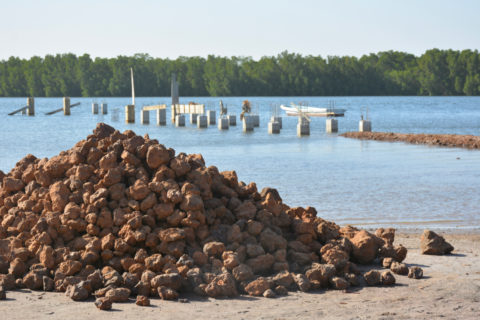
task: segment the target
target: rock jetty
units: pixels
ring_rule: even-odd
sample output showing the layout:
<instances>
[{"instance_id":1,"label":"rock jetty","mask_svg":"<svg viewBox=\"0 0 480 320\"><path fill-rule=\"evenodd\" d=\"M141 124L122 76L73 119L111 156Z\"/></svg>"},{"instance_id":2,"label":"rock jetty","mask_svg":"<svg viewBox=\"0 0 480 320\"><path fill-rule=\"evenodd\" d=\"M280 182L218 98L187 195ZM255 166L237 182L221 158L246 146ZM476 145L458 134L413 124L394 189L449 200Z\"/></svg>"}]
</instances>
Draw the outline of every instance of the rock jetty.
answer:
<instances>
[{"instance_id":1,"label":"rock jetty","mask_svg":"<svg viewBox=\"0 0 480 320\"><path fill-rule=\"evenodd\" d=\"M0 293L17 288L62 292L75 301L96 297L95 305L102 310L110 310L112 303L132 301L143 307L150 304L149 297L174 300L186 291L210 297L234 297L240 294L270 297L287 294L291 290L339 289L344 290L351 286L366 285L392 285L396 280L391 272L372 270L361 272L358 264L380 263L396 272L407 253L406 247L394 245L395 229L378 229L375 234L352 227L340 227L334 223L321 219L314 208L290 207L284 203L276 189L268 188L258 191L255 183L246 184L238 180L235 170L221 172L214 166L207 167L201 155L178 153L146 135L142 137L129 130L122 133L101 122L90 136L79 142L71 149L49 159L27 155L7 174L2 173L0 191Z\"/></svg>"},{"instance_id":2,"label":"rock jetty","mask_svg":"<svg viewBox=\"0 0 480 320\"><path fill-rule=\"evenodd\" d=\"M452 147L474 149L480 149L480 136L466 135L442 134L406 134L382 132L348 132L340 135L344 137L365 140L371 140L395 142L405 142L413 144L423 144L435 146Z\"/></svg>"}]
</instances>

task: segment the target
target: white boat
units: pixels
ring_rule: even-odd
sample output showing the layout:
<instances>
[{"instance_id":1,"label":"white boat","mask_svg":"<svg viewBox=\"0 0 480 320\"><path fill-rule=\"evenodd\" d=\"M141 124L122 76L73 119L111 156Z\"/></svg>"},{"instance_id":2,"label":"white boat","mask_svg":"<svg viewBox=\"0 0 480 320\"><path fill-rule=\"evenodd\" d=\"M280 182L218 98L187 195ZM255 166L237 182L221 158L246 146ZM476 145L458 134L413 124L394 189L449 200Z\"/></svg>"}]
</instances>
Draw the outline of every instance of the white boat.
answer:
<instances>
[{"instance_id":1,"label":"white boat","mask_svg":"<svg viewBox=\"0 0 480 320\"><path fill-rule=\"evenodd\" d=\"M307 106L302 106L296 105L292 103L290 107L283 105L279 107L286 112L287 116L299 116L300 112L307 116L312 117L324 117L343 116L346 110L338 108L323 108Z\"/></svg>"}]
</instances>

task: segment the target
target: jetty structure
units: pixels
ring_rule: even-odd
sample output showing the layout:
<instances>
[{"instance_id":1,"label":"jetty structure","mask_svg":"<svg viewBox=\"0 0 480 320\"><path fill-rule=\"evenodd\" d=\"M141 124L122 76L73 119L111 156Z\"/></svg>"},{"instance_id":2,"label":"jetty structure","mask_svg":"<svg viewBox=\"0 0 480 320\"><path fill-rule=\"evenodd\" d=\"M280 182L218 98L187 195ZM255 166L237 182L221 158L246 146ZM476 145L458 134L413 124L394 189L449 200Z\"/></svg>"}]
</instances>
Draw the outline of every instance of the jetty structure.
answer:
<instances>
[{"instance_id":1,"label":"jetty structure","mask_svg":"<svg viewBox=\"0 0 480 320\"><path fill-rule=\"evenodd\" d=\"M8 115L14 115L18 113L20 113L23 115L34 116L35 114L35 106L34 97L27 97L27 104L24 106L14 111L9 113Z\"/></svg>"},{"instance_id":2,"label":"jetty structure","mask_svg":"<svg viewBox=\"0 0 480 320\"><path fill-rule=\"evenodd\" d=\"M282 117L278 115L278 110L277 106L272 106L272 114L270 120L268 124L268 133L271 134L279 134L281 129L282 129Z\"/></svg>"},{"instance_id":3,"label":"jetty structure","mask_svg":"<svg viewBox=\"0 0 480 320\"><path fill-rule=\"evenodd\" d=\"M372 130L372 124L370 118L369 120L368 108L366 108L366 113L365 120L362 112L361 119L359 122L359 132L371 132Z\"/></svg>"},{"instance_id":4,"label":"jetty structure","mask_svg":"<svg viewBox=\"0 0 480 320\"><path fill-rule=\"evenodd\" d=\"M63 97L63 107L49 112L45 113L45 115L52 115L57 113L63 111L63 114L67 116L71 115L71 108L75 107L80 105L82 103L78 102L73 104L70 103L70 97Z\"/></svg>"},{"instance_id":5,"label":"jetty structure","mask_svg":"<svg viewBox=\"0 0 480 320\"><path fill-rule=\"evenodd\" d=\"M298 119L297 128L297 136L301 137L304 136L309 136L310 134L310 119L306 112L301 108L297 106Z\"/></svg>"}]
</instances>

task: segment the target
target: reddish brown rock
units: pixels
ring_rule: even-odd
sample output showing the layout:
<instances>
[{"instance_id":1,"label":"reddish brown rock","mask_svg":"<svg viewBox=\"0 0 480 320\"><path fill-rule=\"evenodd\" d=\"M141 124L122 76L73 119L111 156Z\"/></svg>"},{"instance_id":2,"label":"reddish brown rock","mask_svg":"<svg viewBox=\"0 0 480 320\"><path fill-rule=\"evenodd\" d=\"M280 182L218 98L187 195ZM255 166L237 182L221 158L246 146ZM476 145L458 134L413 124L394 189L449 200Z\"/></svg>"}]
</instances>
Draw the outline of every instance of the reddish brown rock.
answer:
<instances>
[{"instance_id":1,"label":"reddish brown rock","mask_svg":"<svg viewBox=\"0 0 480 320\"><path fill-rule=\"evenodd\" d=\"M159 297L163 300L177 300L179 296L178 292L171 288L163 286L158 286L157 289Z\"/></svg>"},{"instance_id":2,"label":"reddish brown rock","mask_svg":"<svg viewBox=\"0 0 480 320\"><path fill-rule=\"evenodd\" d=\"M136 305L141 306L150 306L150 299L147 297L143 295L138 295L136 299Z\"/></svg>"},{"instance_id":3,"label":"reddish brown rock","mask_svg":"<svg viewBox=\"0 0 480 320\"><path fill-rule=\"evenodd\" d=\"M203 251L206 255L211 256L221 256L221 255L225 250L225 246L222 242L214 241L213 242L209 242L204 245L203 247Z\"/></svg>"},{"instance_id":4,"label":"reddish brown rock","mask_svg":"<svg viewBox=\"0 0 480 320\"><path fill-rule=\"evenodd\" d=\"M443 237L430 230L425 230L421 237L421 243L420 243L422 254L435 255L442 255L451 253L455 249L452 245L445 241Z\"/></svg>"},{"instance_id":5,"label":"reddish brown rock","mask_svg":"<svg viewBox=\"0 0 480 320\"><path fill-rule=\"evenodd\" d=\"M62 212L64 208L69 201L70 192L66 186L62 181L58 181L50 186L49 191L50 198L52 202L52 210L54 211L58 211Z\"/></svg>"},{"instance_id":6,"label":"reddish brown rock","mask_svg":"<svg viewBox=\"0 0 480 320\"><path fill-rule=\"evenodd\" d=\"M148 149L146 156L146 161L148 165L151 169L156 169L162 165L169 163L170 159L170 154L166 148L165 148L161 145L151 145Z\"/></svg>"},{"instance_id":7,"label":"reddish brown rock","mask_svg":"<svg viewBox=\"0 0 480 320\"><path fill-rule=\"evenodd\" d=\"M329 281L333 289L340 290L345 290L348 288L349 284L349 282L345 279L341 277L335 277L337 276L330 278Z\"/></svg>"},{"instance_id":8,"label":"reddish brown rock","mask_svg":"<svg viewBox=\"0 0 480 320\"><path fill-rule=\"evenodd\" d=\"M97 298L94 304L95 304L96 307L101 310L108 311L106 310L111 310L112 306L112 302L110 299L106 298L102 297L104 298Z\"/></svg>"},{"instance_id":9,"label":"reddish brown rock","mask_svg":"<svg viewBox=\"0 0 480 320\"><path fill-rule=\"evenodd\" d=\"M179 290L182 284L182 280L181 276L177 273L170 273L168 274L161 274L154 277L150 282L151 288L155 289L161 286L162 286L173 289L174 290Z\"/></svg>"},{"instance_id":10,"label":"reddish brown rock","mask_svg":"<svg viewBox=\"0 0 480 320\"><path fill-rule=\"evenodd\" d=\"M237 291L234 277L229 273L224 273L215 277L214 277L212 281L206 286L205 291L208 296L216 298L219 297L234 297L238 295Z\"/></svg>"},{"instance_id":11,"label":"reddish brown rock","mask_svg":"<svg viewBox=\"0 0 480 320\"><path fill-rule=\"evenodd\" d=\"M364 230L360 230L362 231L357 232L354 237L350 239L353 247L353 256L359 263L366 264L371 263L375 259L379 245L376 237Z\"/></svg>"},{"instance_id":12,"label":"reddish brown rock","mask_svg":"<svg viewBox=\"0 0 480 320\"><path fill-rule=\"evenodd\" d=\"M68 260L59 264L58 269L61 273L67 276L69 276L73 275L77 273L82 269L82 264L78 261Z\"/></svg>"},{"instance_id":13,"label":"reddish brown rock","mask_svg":"<svg viewBox=\"0 0 480 320\"><path fill-rule=\"evenodd\" d=\"M89 297L89 293L87 289L80 283L79 284L73 285L69 285L65 291L65 295L71 298L72 300L77 301L81 301L85 300Z\"/></svg>"},{"instance_id":14,"label":"reddish brown rock","mask_svg":"<svg viewBox=\"0 0 480 320\"><path fill-rule=\"evenodd\" d=\"M375 286L381 284L381 275L379 271L375 270L371 270L371 271L366 272L363 276L368 286Z\"/></svg>"},{"instance_id":15,"label":"reddish brown rock","mask_svg":"<svg viewBox=\"0 0 480 320\"><path fill-rule=\"evenodd\" d=\"M6 192L14 192L19 191L24 188L24 184L22 181L22 180L9 177L4 177L3 180L2 189Z\"/></svg>"},{"instance_id":16,"label":"reddish brown rock","mask_svg":"<svg viewBox=\"0 0 480 320\"><path fill-rule=\"evenodd\" d=\"M423 276L423 269L419 267L415 266L409 268L408 277L410 278L417 279L421 279Z\"/></svg>"},{"instance_id":17,"label":"reddish brown rock","mask_svg":"<svg viewBox=\"0 0 480 320\"><path fill-rule=\"evenodd\" d=\"M390 266L390 270L396 274L403 275L407 275L408 273L408 268L406 265L406 264L393 261Z\"/></svg>"},{"instance_id":18,"label":"reddish brown rock","mask_svg":"<svg viewBox=\"0 0 480 320\"><path fill-rule=\"evenodd\" d=\"M245 290L249 295L254 296L261 296L267 290L271 288L271 282L270 282L263 278L259 278L249 283L245 288Z\"/></svg>"},{"instance_id":19,"label":"reddish brown rock","mask_svg":"<svg viewBox=\"0 0 480 320\"><path fill-rule=\"evenodd\" d=\"M381 273L381 283L384 285L394 285L396 281L396 280L393 274L389 271L385 271Z\"/></svg>"},{"instance_id":20,"label":"reddish brown rock","mask_svg":"<svg viewBox=\"0 0 480 320\"><path fill-rule=\"evenodd\" d=\"M0 300L6 300L6 291L4 287L0 285Z\"/></svg>"},{"instance_id":21,"label":"reddish brown rock","mask_svg":"<svg viewBox=\"0 0 480 320\"><path fill-rule=\"evenodd\" d=\"M131 292L130 289L126 288L115 288L108 290L105 295L105 298L109 299L112 302L127 302L129 298Z\"/></svg>"}]
</instances>

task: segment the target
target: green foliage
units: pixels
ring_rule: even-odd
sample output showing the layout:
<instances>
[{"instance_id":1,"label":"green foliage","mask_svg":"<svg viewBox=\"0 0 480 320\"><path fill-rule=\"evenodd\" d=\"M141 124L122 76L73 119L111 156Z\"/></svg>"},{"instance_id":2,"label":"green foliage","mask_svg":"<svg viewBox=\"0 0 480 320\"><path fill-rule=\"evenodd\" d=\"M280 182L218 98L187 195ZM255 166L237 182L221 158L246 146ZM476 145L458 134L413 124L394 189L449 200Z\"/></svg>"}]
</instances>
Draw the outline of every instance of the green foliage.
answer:
<instances>
[{"instance_id":1,"label":"green foliage","mask_svg":"<svg viewBox=\"0 0 480 320\"><path fill-rule=\"evenodd\" d=\"M146 54L138 54L113 58L92 58L88 55L60 54L41 57L35 56L27 60L14 57L0 61L0 97L19 96L130 96L130 68L133 67L135 74L135 87L137 96L169 96L171 73L176 72L181 96L306 96L393 95L480 95L480 56L478 51L466 50L460 51L431 49L419 57L404 52L388 51L363 56L359 58L347 56L332 56L325 58L318 56L305 56L285 51L276 56L266 56L256 61L249 57L223 57L211 55L206 58L198 57L180 57L174 60L153 58Z\"/></svg>"}]
</instances>

